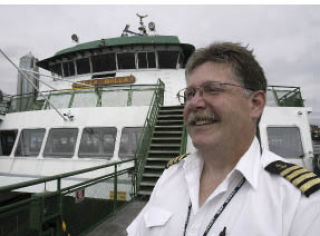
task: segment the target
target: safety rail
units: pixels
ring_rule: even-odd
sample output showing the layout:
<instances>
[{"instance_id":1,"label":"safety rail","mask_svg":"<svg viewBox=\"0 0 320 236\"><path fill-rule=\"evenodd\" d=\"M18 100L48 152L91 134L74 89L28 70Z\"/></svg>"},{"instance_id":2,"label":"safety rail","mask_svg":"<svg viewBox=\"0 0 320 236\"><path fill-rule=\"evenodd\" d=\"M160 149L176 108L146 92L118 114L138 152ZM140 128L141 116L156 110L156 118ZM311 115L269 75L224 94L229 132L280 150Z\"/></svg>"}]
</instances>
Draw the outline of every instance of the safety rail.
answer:
<instances>
[{"instance_id":1,"label":"safety rail","mask_svg":"<svg viewBox=\"0 0 320 236\"><path fill-rule=\"evenodd\" d=\"M96 87L95 89L89 88L45 91L41 93L48 98L57 108L87 107L127 106L142 105L149 106L148 100L145 96L151 96L153 92L157 87L157 84L141 84L139 85L124 85L102 86ZM40 97L38 97L36 93L30 93L28 94L18 95L10 97L10 104L8 112L16 112L38 110L50 109L50 104ZM122 99L118 99L119 95L123 97ZM76 96L85 96L85 98L78 97ZM114 94L115 99L111 99ZM146 94L141 94L142 91ZM104 100L104 95L107 98Z\"/></svg>"},{"instance_id":2,"label":"safety rail","mask_svg":"<svg viewBox=\"0 0 320 236\"><path fill-rule=\"evenodd\" d=\"M151 138L153 133L156 120L160 106L163 105L163 100L165 84L159 79L157 83L157 87L153 96L151 100L149 108L146 119L144 125L143 134L140 138L138 147L135 156L137 160L137 171L136 169L137 177L136 184L137 190L139 189L141 180L142 180L142 176L148 153L148 149L150 145L151 141Z\"/></svg>"},{"instance_id":3,"label":"safety rail","mask_svg":"<svg viewBox=\"0 0 320 236\"><path fill-rule=\"evenodd\" d=\"M270 85L267 92L271 93L269 97L269 104L271 105L285 107L304 107L304 102L301 95L300 87L284 86L276 86Z\"/></svg>"},{"instance_id":4,"label":"safety rail","mask_svg":"<svg viewBox=\"0 0 320 236\"><path fill-rule=\"evenodd\" d=\"M4 115L8 112L10 101L10 96L6 95L3 95L0 89L0 115Z\"/></svg>"},{"instance_id":5,"label":"safety rail","mask_svg":"<svg viewBox=\"0 0 320 236\"><path fill-rule=\"evenodd\" d=\"M0 203L0 235L36 235L67 235L68 232L72 235L79 235L83 234L91 229L117 209L118 206L124 203L119 201L118 196L118 177L127 173L133 176L133 178L126 177L120 181L128 180L133 191L132 196L136 195L135 189L136 184L134 176L134 171L136 167L136 158L126 160L102 165L52 176L50 176L6 186L0 187L0 196L8 194L30 191L31 187L36 187L40 185L44 187L43 191L25 196L21 199L6 204ZM108 189L108 184L113 184L113 199L111 200L102 196L100 192ZM83 190L89 191L90 196L83 196L83 203L79 204L75 203L79 192L81 196ZM63 187L64 180L69 181L70 178L77 179L76 183ZM47 184L52 183L54 180L56 184L56 190L50 191L47 190ZM90 174L93 178L89 179L85 174ZM71 196L74 192L77 196ZM101 171L98 173L93 173L96 171ZM101 173L102 169L106 171ZM113 181L108 181L113 178Z\"/></svg>"},{"instance_id":6,"label":"safety rail","mask_svg":"<svg viewBox=\"0 0 320 236\"><path fill-rule=\"evenodd\" d=\"M186 126L184 124L182 132L182 137L180 150L180 154L182 154L186 153L187 143L187 137L188 135L186 130Z\"/></svg>"}]
</instances>

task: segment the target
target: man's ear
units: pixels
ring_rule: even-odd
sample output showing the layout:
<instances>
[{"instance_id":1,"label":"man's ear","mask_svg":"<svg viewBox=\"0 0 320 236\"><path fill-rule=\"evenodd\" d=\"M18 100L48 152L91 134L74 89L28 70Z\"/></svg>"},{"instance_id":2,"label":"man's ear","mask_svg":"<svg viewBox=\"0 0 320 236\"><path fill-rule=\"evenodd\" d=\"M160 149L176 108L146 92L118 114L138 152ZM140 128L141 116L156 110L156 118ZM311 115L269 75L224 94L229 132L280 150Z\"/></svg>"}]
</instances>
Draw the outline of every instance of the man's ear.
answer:
<instances>
[{"instance_id":1,"label":"man's ear","mask_svg":"<svg viewBox=\"0 0 320 236\"><path fill-rule=\"evenodd\" d=\"M251 115L252 119L257 120L261 117L264 107L266 103L266 95L265 91L261 90L259 90L253 92L250 97L251 107Z\"/></svg>"}]
</instances>

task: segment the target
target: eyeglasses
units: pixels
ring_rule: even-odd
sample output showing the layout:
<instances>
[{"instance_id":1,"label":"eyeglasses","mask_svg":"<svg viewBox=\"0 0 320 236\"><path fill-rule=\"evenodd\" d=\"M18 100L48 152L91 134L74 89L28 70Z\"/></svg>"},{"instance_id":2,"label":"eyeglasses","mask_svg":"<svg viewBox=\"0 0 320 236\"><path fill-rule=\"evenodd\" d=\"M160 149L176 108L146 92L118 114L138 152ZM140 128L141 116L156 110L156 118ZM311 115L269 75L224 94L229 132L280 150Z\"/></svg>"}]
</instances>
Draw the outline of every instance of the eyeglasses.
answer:
<instances>
[{"instance_id":1,"label":"eyeglasses","mask_svg":"<svg viewBox=\"0 0 320 236\"><path fill-rule=\"evenodd\" d=\"M188 87L178 91L177 96L179 100L180 103L182 104L191 100L195 95L198 90L201 96L203 96L203 94L210 95L217 95L224 91L225 91L225 87L229 86L238 87L244 89L252 90L253 89L243 87L243 86L230 83L223 83L216 81L210 81L205 83L198 87Z\"/></svg>"}]
</instances>

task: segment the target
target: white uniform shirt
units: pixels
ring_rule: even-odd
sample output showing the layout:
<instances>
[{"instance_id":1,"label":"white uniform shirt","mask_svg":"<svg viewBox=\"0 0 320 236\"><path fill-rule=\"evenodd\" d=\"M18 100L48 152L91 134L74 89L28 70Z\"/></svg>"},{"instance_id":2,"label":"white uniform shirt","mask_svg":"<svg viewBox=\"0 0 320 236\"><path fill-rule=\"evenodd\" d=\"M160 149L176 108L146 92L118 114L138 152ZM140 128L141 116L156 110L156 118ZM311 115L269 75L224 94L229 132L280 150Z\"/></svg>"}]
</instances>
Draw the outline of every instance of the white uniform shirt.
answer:
<instances>
[{"instance_id":1,"label":"white uniform shirt","mask_svg":"<svg viewBox=\"0 0 320 236\"><path fill-rule=\"evenodd\" d=\"M307 197L301 194L300 190L280 175L272 174L264 169L270 162L284 159L266 150L260 156L260 149L258 141L254 139L253 143L224 181L216 188L203 205L199 208L199 185L203 164L202 160L197 152L190 155L176 164L165 170L156 185L148 203L127 229L128 236L183 236L184 227L187 216L189 202L193 203L186 235L191 236L202 236L212 218L244 176L246 181L213 225L207 235L216 236L226 227L226 236L320 236L320 190Z\"/></svg>"}]
</instances>

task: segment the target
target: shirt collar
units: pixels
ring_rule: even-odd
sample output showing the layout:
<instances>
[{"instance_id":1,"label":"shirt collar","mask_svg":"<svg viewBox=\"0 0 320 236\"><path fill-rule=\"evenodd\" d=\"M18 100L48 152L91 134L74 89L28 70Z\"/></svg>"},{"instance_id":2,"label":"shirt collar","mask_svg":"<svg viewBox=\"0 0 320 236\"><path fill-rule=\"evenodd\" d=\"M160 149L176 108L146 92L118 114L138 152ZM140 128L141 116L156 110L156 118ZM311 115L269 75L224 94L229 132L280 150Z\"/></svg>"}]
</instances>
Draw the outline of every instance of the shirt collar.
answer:
<instances>
[{"instance_id":1,"label":"shirt collar","mask_svg":"<svg viewBox=\"0 0 320 236\"><path fill-rule=\"evenodd\" d=\"M240 172L246 179L253 188L257 188L259 173L259 169L261 166L261 160L260 145L258 140L255 136L249 148L239 160L234 169L230 173L231 176L233 172L236 171ZM183 167L186 173L192 172L196 175L195 178L199 179L203 166L203 160L197 150L196 152L189 156L184 159Z\"/></svg>"},{"instance_id":2,"label":"shirt collar","mask_svg":"<svg viewBox=\"0 0 320 236\"><path fill-rule=\"evenodd\" d=\"M249 148L245 153L240 159L236 165L234 169L235 170L239 171L246 179L251 186L255 189L257 187L259 174L259 169L261 166L261 160L260 145L258 139L255 137Z\"/></svg>"}]
</instances>

